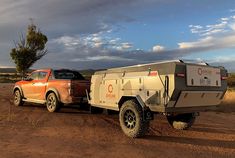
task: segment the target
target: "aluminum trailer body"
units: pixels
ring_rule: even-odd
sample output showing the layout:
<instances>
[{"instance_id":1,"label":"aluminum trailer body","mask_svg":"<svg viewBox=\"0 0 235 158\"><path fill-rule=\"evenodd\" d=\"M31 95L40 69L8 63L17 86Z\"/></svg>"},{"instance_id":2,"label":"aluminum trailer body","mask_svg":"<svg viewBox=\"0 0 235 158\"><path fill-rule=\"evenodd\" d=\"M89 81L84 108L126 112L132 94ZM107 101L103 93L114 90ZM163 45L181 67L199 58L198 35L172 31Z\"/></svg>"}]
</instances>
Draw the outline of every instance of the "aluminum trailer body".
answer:
<instances>
[{"instance_id":1,"label":"aluminum trailer body","mask_svg":"<svg viewBox=\"0 0 235 158\"><path fill-rule=\"evenodd\" d=\"M222 101L227 88L227 70L222 67L216 67L205 64L201 64L185 63L181 61L172 61L168 62L164 62L147 64L116 68L96 72L92 77L91 81L90 96L89 102L91 106L120 111L125 102L132 100L133 104L140 106L143 114L143 120L152 119L152 113L155 112L165 114L168 116L168 120L174 127L174 121L172 122L170 118L174 118L179 114L190 114L190 117L194 117L199 112L209 110L215 110Z\"/></svg>"}]
</instances>

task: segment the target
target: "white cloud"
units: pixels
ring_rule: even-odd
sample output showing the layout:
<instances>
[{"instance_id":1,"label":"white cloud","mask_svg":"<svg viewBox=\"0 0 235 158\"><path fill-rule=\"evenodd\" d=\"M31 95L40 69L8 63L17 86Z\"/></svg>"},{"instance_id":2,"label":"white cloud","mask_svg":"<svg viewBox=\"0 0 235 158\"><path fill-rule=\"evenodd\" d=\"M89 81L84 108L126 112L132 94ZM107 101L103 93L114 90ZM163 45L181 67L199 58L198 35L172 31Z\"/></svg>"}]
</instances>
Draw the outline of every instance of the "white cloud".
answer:
<instances>
[{"instance_id":1,"label":"white cloud","mask_svg":"<svg viewBox=\"0 0 235 158\"><path fill-rule=\"evenodd\" d=\"M230 24L230 28L235 31L235 23L231 23L233 24Z\"/></svg>"},{"instance_id":2,"label":"white cloud","mask_svg":"<svg viewBox=\"0 0 235 158\"><path fill-rule=\"evenodd\" d=\"M231 9L228 11L232 12L235 12L235 9Z\"/></svg>"},{"instance_id":3,"label":"white cloud","mask_svg":"<svg viewBox=\"0 0 235 158\"><path fill-rule=\"evenodd\" d=\"M196 41L188 42L182 42L178 43L179 48L178 46L179 51L186 50L190 53L195 52L199 52L217 49L230 48L231 48L235 47L235 20L234 16L228 16L230 17L226 17L220 18L218 23L214 24L209 24L204 26L202 25L189 25L190 30L192 34L197 34L202 38L197 39Z\"/></svg>"},{"instance_id":4,"label":"white cloud","mask_svg":"<svg viewBox=\"0 0 235 158\"><path fill-rule=\"evenodd\" d=\"M206 32L200 35L203 36L208 36L215 35L215 34L227 32L226 30L222 29L217 29L213 28L215 29L211 29Z\"/></svg>"},{"instance_id":5,"label":"white cloud","mask_svg":"<svg viewBox=\"0 0 235 158\"><path fill-rule=\"evenodd\" d=\"M95 36L91 39L94 43L101 42L102 38L101 40L101 37Z\"/></svg>"},{"instance_id":6,"label":"white cloud","mask_svg":"<svg viewBox=\"0 0 235 158\"><path fill-rule=\"evenodd\" d=\"M226 17L225 18L221 18L222 21L228 21L230 19Z\"/></svg>"},{"instance_id":7,"label":"white cloud","mask_svg":"<svg viewBox=\"0 0 235 158\"><path fill-rule=\"evenodd\" d=\"M235 62L235 55L231 56L227 57L229 56L217 56L213 59L209 61L211 62L214 63L217 62L215 63L219 62L223 62L221 63L228 62Z\"/></svg>"},{"instance_id":8,"label":"white cloud","mask_svg":"<svg viewBox=\"0 0 235 158\"><path fill-rule=\"evenodd\" d=\"M180 49L187 49L191 48L204 47L208 47L213 45L213 38L211 37L208 37L200 39L198 41L192 42L184 42L178 43Z\"/></svg>"},{"instance_id":9,"label":"white cloud","mask_svg":"<svg viewBox=\"0 0 235 158\"><path fill-rule=\"evenodd\" d=\"M234 16L230 16L228 17L224 17L219 19L219 22L215 24L205 25L206 26L198 25L189 25L189 26L191 33L196 34L198 34L200 36L206 36L217 35L223 33L225 33L231 31L232 28L233 30L233 27L231 27L234 22L235 24L235 20Z\"/></svg>"},{"instance_id":10,"label":"white cloud","mask_svg":"<svg viewBox=\"0 0 235 158\"><path fill-rule=\"evenodd\" d=\"M128 50L132 48L133 48L133 44L128 42L122 42L120 38L113 38L107 37L107 35L105 33L101 32L102 33L88 35L86 36L77 36L79 35L71 36L63 36L56 39L51 40L50 42L55 43L62 44L67 49L76 49L77 47L81 47L83 46L88 47L92 47L101 49L106 50L106 49L111 50Z\"/></svg>"},{"instance_id":11,"label":"white cloud","mask_svg":"<svg viewBox=\"0 0 235 158\"><path fill-rule=\"evenodd\" d=\"M113 56L92 56L94 57L79 58L71 59L70 61L74 62L85 61L96 61L103 60L118 61L132 61L135 59L121 58L123 57Z\"/></svg>"},{"instance_id":12,"label":"white cloud","mask_svg":"<svg viewBox=\"0 0 235 158\"><path fill-rule=\"evenodd\" d=\"M48 42L51 43L57 43L61 45L65 45L63 46L67 49L74 49L79 45L81 44L81 40L79 36L73 36L75 37L67 36L63 36L56 39L52 39L51 41Z\"/></svg>"},{"instance_id":13,"label":"white cloud","mask_svg":"<svg viewBox=\"0 0 235 158\"><path fill-rule=\"evenodd\" d=\"M84 68L87 65L93 65L93 63L98 67L104 67L104 62L107 68L109 66L126 65L139 63L143 63L152 62L157 60L176 59L181 58L193 53L210 51L213 50L217 50L225 48L235 48L235 34L234 29L235 19L231 16L227 18L226 17L220 18L218 23L205 25L190 25L189 27L192 33L198 34L200 38L196 40L192 41L184 41L178 43L178 48L174 49L168 50L162 45L157 45L153 46L151 50L147 51L140 49L134 49L133 43L126 41L121 40L123 39L110 37L108 32L98 32L98 33L80 36L76 35L72 36L63 36L53 40L56 48L62 46L59 50L67 53L60 53L61 57L57 57L58 60L66 57L67 64L76 65L76 62L80 62ZM68 51L65 49L71 49Z\"/></svg>"},{"instance_id":14,"label":"white cloud","mask_svg":"<svg viewBox=\"0 0 235 158\"><path fill-rule=\"evenodd\" d=\"M96 42L95 44L94 42L94 47L100 48L103 44L102 42Z\"/></svg>"},{"instance_id":15,"label":"white cloud","mask_svg":"<svg viewBox=\"0 0 235 158\"><path fill-rule=\"evenodd\" d=\"M203 30L203 26L197 25L189 25L190 29L192 33L200 33L201 31L202 28Z\"/></svg>"},{"instance_id":16,"label":"white cloud","mask_svg":"<svg viewBox=\"0 0 235 158\"><path fill-rule=\"evenodd\" d=\"M164 48L166 47L164 47L160 45L155 45L152 49L153 52L160 52L166 49Z\"/></svg>"},{"instance_id":17,"label":"white cloud","mask_svg":"<svg viewBox=\"0 0 235 158\"><path fill-rule=\"evenodd\" d=\"M192 42L184 42L178 43L179 47L179 49L190 49L203 50L207 50L212 49L210 50L217 49L228 48L235 47L235 33L231 34L228 34L221 37L214 37L210 36L203 38L200 39L196 41Z\"/></svg>"},{"instance_id":18,"label":"white cloud","mask_svg":"<svg viewBox=\"0 0 235 158\"><path fill-rule=\"evenodd\" d=\"M125 50L126 49L130 49L134 46L130 43L126 43L128 42L124 43L121 43L121 49Z\"/></svg>"}]
</instances>

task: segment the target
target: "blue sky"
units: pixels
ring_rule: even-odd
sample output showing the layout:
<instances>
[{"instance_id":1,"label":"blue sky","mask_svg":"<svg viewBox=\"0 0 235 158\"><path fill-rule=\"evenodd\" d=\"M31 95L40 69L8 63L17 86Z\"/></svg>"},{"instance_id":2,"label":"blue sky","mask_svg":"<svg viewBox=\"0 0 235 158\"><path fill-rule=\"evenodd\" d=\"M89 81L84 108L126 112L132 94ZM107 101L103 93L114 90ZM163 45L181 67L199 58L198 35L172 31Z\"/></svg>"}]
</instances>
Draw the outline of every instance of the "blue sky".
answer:
<instances>
[{"instance_id":1,"label":"blue sky","mask_svg":"<svg viewBox=\"0 0 235 158\"><path fill-rule=\"evenodd\" d=\"M14 65L9 56L10 49L14 46L13 40L17 41L19 33L25 32L26 28L29 23L29 19L33 18L36 25L47 35L49 40L47 46L49 53L34 65L35 68L49 67L56 68L95 69L123 66L164 60L185 59L203 61L216 65L222 65L231 71L235 71L235 2L232 0L207 0L203 1L183 0L132 0L128 1L122 0L117 1L103 0L50 0L46 1L40 0L23 0L19 1L11 0L0 0L0 67L12 67Z\"/></svg>"}]
</instances>

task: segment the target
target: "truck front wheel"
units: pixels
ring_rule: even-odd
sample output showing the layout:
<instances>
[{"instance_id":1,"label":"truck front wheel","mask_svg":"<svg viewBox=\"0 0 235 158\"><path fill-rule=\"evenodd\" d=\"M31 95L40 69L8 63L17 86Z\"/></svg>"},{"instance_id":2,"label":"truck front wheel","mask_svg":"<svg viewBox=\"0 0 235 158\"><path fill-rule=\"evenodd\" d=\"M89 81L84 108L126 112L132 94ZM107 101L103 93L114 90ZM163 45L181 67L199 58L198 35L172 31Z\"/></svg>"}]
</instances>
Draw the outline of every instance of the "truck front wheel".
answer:
<instances>
[{"instance_id":1,"label":"truck front wheel","mask_svg":"<svg viewBox=\"0 0 235 158\"><path fill-rule=\"evenodd\" d=\"M144 136L147 131L149 127L149 120L144 120L143 117L143 111L139 104L134 100L125 101L120 110L119 117L120 125L123 131L128 137L135 138L139 137Z\"/></svg>"},{"instance_id":2,"label":"truck front wheel","mask_svg":"<svg viewBox=\"0 0 235 158\"><path fill-rule=\"evenodd\" d=\"M22 96L20 90L16 89L18 90L15 90L14 95L14 105L17 106L22 106L24 103L22 99L24 98Z\"/></svg>"},{"instance_id":3,"label":"truck front wheel","mask_svg":"<svg viewBox=\"0 0 235 158\"><path fill-rule=\"evenodd\" d=\"M60 104L55 94L53 93L51 93L47 96L46 105L49 112L58 112L60 109Z\"/></svg>"},{"instance_id":4,"label":"truck front wheel","mask_svg":"<svg viewBox=\"0 0 235 158\"><path fill-rule=\"evenodd\" d=\"M196 117L194 113L185 113L187 114L183 114L171 115L167 116L167 119L170 125L174 128L180 130L186 130L188 129L194 124Z\"/></svg>"}]
</instances>

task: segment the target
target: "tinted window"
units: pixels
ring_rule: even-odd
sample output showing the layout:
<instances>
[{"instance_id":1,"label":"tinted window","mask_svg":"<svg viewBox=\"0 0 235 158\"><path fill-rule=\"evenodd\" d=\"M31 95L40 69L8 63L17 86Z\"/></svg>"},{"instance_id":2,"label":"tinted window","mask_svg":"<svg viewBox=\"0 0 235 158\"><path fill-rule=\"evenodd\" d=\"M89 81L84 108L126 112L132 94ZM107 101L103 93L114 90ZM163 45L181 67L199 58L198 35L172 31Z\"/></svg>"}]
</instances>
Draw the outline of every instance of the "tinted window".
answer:
<instances>
[{"instance_id":1,"label":"tinted window","mask_svg":"<svg viewBox=\"0 0 235 158\"><path fill-rule=\"evenodd\" d=\"M55 79L65 79L80 80L84 80L84 78L80 73L76 71L66 70L56 70L55 69L54 74Z\"/></svg>"},{"instance_id":2,"label":"tinted window","mask_svg":"<svg viewBox=\"0 0 235 158\"><path fill-rule=\"evenodd\" d=\"M39 72L38 79L41 80L45 79L47 75L47 72Z\"/></svg>"},{"instance_id":3,"label":"tinted window","mask_svg":"<svg viewBox=\"0 0 235 158\"><path fill-rule=\"evenodd\" d=\"M28 78L35 80L38 79L38 72L33 72Z\"/></svg>"}]
</instances>

